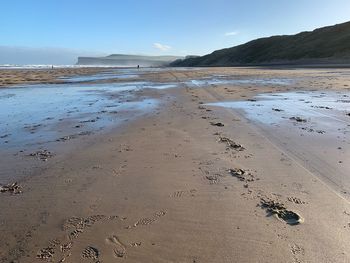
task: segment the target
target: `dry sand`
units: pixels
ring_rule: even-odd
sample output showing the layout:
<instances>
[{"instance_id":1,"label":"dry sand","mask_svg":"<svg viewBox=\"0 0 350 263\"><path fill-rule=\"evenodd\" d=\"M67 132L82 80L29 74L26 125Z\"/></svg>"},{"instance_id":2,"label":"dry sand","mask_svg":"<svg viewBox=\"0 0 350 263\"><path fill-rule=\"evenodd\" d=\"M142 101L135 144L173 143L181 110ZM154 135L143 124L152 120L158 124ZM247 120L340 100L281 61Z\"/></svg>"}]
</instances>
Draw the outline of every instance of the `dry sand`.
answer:
<instances>
[{"instance_id":1,"label":"dry sand","mask_svg":"<svg viewBox=\"0 0 350 263\"><path fill-rule=\"evenodd\" d=\"M203 105L205 103L226 100L247 100L258 94L298 90L329 90L349 92L350 76L348 70L307 69L291 70L245 69L219 68L215 69L171 70L145 74L140 78L162 82L179 82L183 88L139 91L140 96L151 94L162 99L159 108L140 119L130 122L110 132L71 142L69 150L43 164L35 164L22 170L13 165L13 173L23 172L27 177L19 181L23 192L19 194L2 193L0 205L0 252L1 262L214 262L350 262L350 211L349 196L339 184L331 184L328 179L337 176L328 174L327 153L322 161L318 155L307 155L308 162L317 164L318 174L305 163L305 158L298 150L274 140L272 132L249 120L241 111ZM196 88L183 83L189 80L203 78L217 74L224 74L232 76L283 78L298 80L290 85L212 85ZM342 157L345 164L349 156L349 144L347 140L342 146L344 150ZM331 171L335 174L342 169L349 172L349 167L340 168L333 164ZM290 145L298 142L298 136L289 138ZM287 223L299 216L297 226ZM349 179L343 177L344 185L348 185ZM212 124L223 123L223 128ZM224 138L233 139L231 143Z\"/></svg>"}]
</instances>

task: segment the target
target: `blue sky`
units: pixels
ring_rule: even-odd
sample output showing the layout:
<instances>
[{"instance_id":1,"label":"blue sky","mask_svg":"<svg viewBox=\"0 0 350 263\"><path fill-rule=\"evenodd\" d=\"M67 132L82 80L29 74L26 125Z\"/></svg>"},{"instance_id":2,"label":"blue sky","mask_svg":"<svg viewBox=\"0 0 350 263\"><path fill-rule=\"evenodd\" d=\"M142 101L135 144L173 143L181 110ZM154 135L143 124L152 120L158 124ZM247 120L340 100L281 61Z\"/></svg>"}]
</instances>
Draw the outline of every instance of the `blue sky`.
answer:
<instances>
[{"instance_id":1,"label":"blue sky","mask_svg":"<svg viewBox=\"0 0 350 263\"><path fill-rule=\"evenodd\" d=\"M324 26L344 22L350 20L350 0L247 0L243 1L225 0L178 0L174 1L146 0L142 1L126 0L2 0L0 14L0 46L12 46L32 48L39 48L46 47L101 53L154 54L169 54L180 55L195 54L202 55L215 50L240 44L259 37L281 34L291 34Z\"/></svg>"}]
</instances>

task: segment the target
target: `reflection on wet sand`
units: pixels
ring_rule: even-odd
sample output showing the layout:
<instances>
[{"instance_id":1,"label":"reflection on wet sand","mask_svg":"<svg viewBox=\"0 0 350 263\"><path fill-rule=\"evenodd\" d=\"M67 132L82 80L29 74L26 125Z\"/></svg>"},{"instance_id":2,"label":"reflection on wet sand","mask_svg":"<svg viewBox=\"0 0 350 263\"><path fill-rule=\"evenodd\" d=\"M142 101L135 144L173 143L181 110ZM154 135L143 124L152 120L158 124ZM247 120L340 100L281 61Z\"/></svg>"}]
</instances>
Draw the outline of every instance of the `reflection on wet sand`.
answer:
<instances>
[{"instance_id":1,"label":"reflection on wet sand","mask_svg":"<svg viewBox=\"0 0 350 263\"><path fill-rule=\"evenodd\" d=\"M51 141L67 136L71 133L76 134L80 134L97 130L107 127L109 125L115 125L142 112L148 111L157 105L157 100L150 98L136 98L130 91L142 88L143 83L123 83L125 84L91 85L34 85L29 87L5 89L0 89L0 121L2 124L0 128L1 139L4 147L15 147Z\"/></svg>"},{"instance_id":2,"label":"reflection on wet sand","mask_svg":"<svg viewBox=\"0 0 350 263\"><path fill-rule=\"evenodd\" d=\"M314 173L318 175L336 190L348 195L348 191L350 184L348 177L349 165L346 161L350 148L349 144L350 138L349 114L350 108L350 92L346 91L298 91L294 92L261 94L252 99L244 101L225 101L212 103L208 103L209 106L216 106L234 109L240 113L255 124L264 135L278 147L289 153L291 157L298 160L301 164Z\"/></svg>"}]
</instances>

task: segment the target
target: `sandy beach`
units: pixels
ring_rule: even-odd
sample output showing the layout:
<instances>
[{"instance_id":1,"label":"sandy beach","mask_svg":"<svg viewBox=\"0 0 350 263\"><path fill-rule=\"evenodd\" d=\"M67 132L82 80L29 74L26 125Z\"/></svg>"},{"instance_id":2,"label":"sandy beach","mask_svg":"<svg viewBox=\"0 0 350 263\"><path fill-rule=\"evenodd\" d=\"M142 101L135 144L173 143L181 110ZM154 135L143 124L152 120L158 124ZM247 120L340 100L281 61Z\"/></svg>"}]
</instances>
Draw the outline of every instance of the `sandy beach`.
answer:
<instances>
[{"instance_id":1,"label":"sandy beach","mask_svg":"<svg viewBox=\"0 0 350 263\"><path fill-rule=\"evenodd\" d=\"M63 81L60 77L67 77L75 75L85 76L87 75L96 74L108 70L108 68L94 67L75 67L70 68L60 68L46 69L48 68L40 69L0 69L0 87L12 85L30 84L43 83L62 83Z\"/></svg>"},{"instance_id":2,"label":"sandy beach","mask_svg":"<svg viewBox=\"0 0 350 263\"><path fill-rule=\"evenodd\" d=\"M0 97L2 105L18 110L18 115L7 112L0 116L2 123L0 138L1 147L0 198L0 262L190 262L350 262L350 172L349 158L350 154L350 69L294 69L244 68L114 69L82 68L77 69L29 70L0 70ZM16 104L20 97L36 100L23 92L29 88L42 90L44 95L38 99L38 109L29 112L41 116L33 119L21 114L21 103ZM46 92L56 92L54 101ZM46 98L49 104L39 104ZM16 181L19 187L11 186Z\"/></svg>"}]
</instances>

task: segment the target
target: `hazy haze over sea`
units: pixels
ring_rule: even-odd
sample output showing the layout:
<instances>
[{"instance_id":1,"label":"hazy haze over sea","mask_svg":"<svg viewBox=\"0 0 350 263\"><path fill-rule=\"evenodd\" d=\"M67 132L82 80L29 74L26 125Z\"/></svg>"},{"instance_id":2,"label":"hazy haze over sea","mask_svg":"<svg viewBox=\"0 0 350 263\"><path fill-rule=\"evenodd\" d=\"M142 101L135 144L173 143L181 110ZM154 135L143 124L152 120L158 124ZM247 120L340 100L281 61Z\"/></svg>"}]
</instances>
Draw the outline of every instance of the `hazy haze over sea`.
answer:
<instances>
[{"instance_id":1,"label":"hazy haze over sea","mask_svg":"<svg viewBox=\"0 0 350 263\"><path fill-rule=\"evenodd\" d=\"M0 66L4 67L7 66L18 66L25 65L28 69L28 65L33 66L40 67L43 65L74 65L77 61L78 56L102 56L107 55L104 53L91 51L93 52L61 48L46 47L42 48L23 47L15 46L0 46Z\"/></svg>"}]
</instances>

